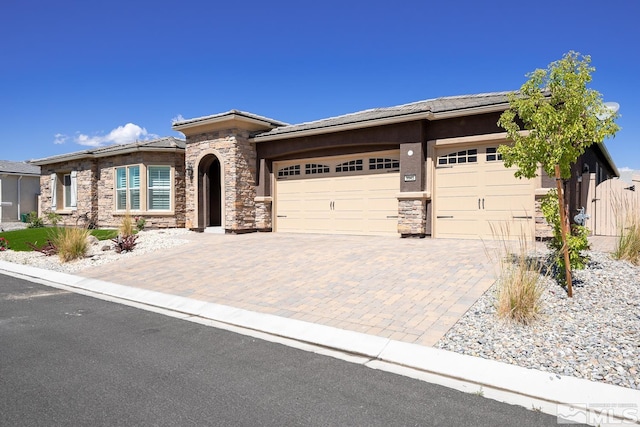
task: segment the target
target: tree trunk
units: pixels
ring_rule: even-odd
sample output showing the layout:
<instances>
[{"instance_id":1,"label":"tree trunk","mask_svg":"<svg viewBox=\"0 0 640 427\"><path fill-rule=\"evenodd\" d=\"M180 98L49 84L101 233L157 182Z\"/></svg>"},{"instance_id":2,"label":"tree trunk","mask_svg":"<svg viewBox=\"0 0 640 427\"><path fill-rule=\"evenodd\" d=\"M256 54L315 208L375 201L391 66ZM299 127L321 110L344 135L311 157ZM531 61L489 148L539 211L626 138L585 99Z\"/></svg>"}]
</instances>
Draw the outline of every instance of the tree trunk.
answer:
<instances>
[{"instance_id":1,"label":"tree trunk","mask_svg":"<svg viewBox=\"0 0 640 427\"><path fill-rule=\"evenodd\" d=\"M568 226L564 203L564 199L560 169L559 165L555 165L555 174L558 197L559 210L561 226L561 230L563 247L562 247L565 265L565 273L567 286L568 296L572 298L572 282L570 260L567 242Z\"/></svg>"}]
</instances>

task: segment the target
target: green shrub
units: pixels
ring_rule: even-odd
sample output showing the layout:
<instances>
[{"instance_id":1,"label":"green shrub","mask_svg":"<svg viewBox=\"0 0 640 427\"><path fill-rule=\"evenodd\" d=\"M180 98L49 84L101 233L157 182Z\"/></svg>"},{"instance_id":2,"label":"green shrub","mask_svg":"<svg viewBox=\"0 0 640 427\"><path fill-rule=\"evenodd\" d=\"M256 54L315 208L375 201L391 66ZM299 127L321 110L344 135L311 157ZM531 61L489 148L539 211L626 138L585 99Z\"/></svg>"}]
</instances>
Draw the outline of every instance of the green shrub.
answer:
<instances>
[{"instance_id":1,"label":"green shrub","mask_svg":"<svg viewBox=\"0 0 640 427\"><path fill-rule=\"evenodd\" d=\"M27 227L30 228L40 228L44 227L44 222L42 218L38 216L37 212L33 211L28 214L27 221Z\"/></svg>"},{"instance_id":2,"label":"green shrub","mask_svg":"<svg viewBox=\"0 0 640 427\"><path fill-rule=\"evenodd\" d=\"M146 223L146 219L142 217L136 217L135 219L136 227L138 231L143 231L145 228Z\"/></svg>"},{"instance_id":3,"label":"green shrub","mask_svg":"<svg viewBox=\"0 0 640 427\"><path fill-rule=\"evenodd\" d=\"M61 215L55 212L51 211L50 211L46 213L47 219L52 225L52 226L56 227L57 225L61 220Z\"/></svg>"},{"instance_id":4,"label":"green shrub","mask_svg":"<svg viewBox=\"0 0 640 427\"><path fill-rule=\"evenodd\" d=\"M51 234L50 241L53 246L57 249L58 256L62 262L65 262L84 257L88 250L89 245L87 239L91 233L88 229L76 227L67 227L63 228L55 228Z\"/></svg>"},{"instance_id":5,"label":"green shrub","mask_svg":"<svg viewBox=\"0 0 640 427\"><path fill-rule=\"evenodd\" d=\"M552 250L555 264L557 268L557 279L564 279L565 273L565 262L563 253L562 230L559 211L557 191L554 189L542 198L541 205L542 212L547 222L551 225L553 232L553 236L547 243L548 247ZM589 244L588 239L589 231L586 227L572 224L571 231L566 238L569 255L570 270L584 269L588 260L588 256L583 252L589 249Z\"/></svg>"}]
</instances>

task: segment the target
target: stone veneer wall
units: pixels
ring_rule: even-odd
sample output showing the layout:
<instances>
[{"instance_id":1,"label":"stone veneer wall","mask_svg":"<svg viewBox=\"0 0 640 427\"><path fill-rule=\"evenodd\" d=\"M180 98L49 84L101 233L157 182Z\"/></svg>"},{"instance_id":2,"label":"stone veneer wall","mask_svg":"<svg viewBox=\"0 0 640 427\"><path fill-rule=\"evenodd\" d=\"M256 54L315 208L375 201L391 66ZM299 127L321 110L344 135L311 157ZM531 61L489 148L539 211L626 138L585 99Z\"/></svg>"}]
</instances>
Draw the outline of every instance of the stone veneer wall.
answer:
<instances>
[{"instance_id":1,"label":"stone veneer wall","mask_svg":"<svg viewBox=\"0 0 640 427\"><path fill-rule=\"evenodd\" d=\"M161 213L149 211L143 212L131 212L131 216L140 216L146 219L146 227L153 228L185 227L185 199L184 156L183 152L139 152L133 154L94 159L65 162L42 166L40 182L41 186L41 212L46 215L51 209L50 174L55 173L67 173L73 170L77 170L77 183L78 187L77 202L77 209L72 211L65 211L58 207L57 212L61 214L63 222L68 225L80 224L85 226L87 218L93 221L100 227L119 227L124 213L115 212L115 189L114 168L134 164L159 165L170 165L174 167L174 210L169 213ZM141 197L147 197L145 192Z\"/></svg>"},{"instance_id":2,"label":"stone veneer wall","mask_svg":"<svg viewBox=\"0 0 640 427\"><path fill-rule=\"evenodd\" d=\"M260 201L255 203L256 207L256 227L258 231L272 231L272 201Z\"/></svg>"},{"instance_id":3,"label":"stone veneer wall","mask_svg":"<svg viewBox=\"0 0 640 427\"><path fill-rule=\"evenodd\" d=\"M424 237L426 234L426 199L400 199L398 209L398 231L402 237L409 237L413 236L418 237Z\"/></svg>"},{"instance_id":4,"label":"stone veneer wall","mask_svg":"<svg viewBox=\"0 0 640 427\"><path fill-rule=\"evenodd\" d=\"M250 135L248 131L239 129L228 129L187 136L186 162L194 165L194 179L187 182L186 203L187 227L190 223L192 228L202 228L205 224L199 224L197 212L197 196L196 191L198 162L203 155L211 154L214 149L222 157L221 162L223 168L224 184L224 228L229 232L244 232L256 230L256 208L254 200L256 196L256 162L257 154L254 146L248 139Z\"/></svg>"}]
</instances>

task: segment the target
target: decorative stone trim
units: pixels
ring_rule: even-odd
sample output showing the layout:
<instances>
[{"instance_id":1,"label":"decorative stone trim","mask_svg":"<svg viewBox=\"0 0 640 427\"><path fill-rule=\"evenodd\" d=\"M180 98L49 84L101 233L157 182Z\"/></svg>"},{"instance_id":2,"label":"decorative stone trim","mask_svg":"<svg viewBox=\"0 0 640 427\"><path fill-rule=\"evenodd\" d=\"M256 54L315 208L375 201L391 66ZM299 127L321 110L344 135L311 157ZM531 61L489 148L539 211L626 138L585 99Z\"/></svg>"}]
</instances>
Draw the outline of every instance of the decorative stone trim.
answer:
<instances>
[{"instance_id":1,"label":"decorative stone trim","mask_svg":"<svg viewBox=\"0 0 640 427\"><path fill-rule=\"evenodd\" d=\"M273 201L273 197L271 196L256 196L254 200L257 203L272 203Z\"/></svg>"},{"instance_id":2,"label":"decorative stone trim","mask_svg":"<svg viewBox=\"0 0 640 427\"><path fill-rule=\"evenodd\" d=\"M399 200L398 213L398 232L403 237L418 237L422 238L426 236L426 198L414 198L412 199L404 198Z\"/></svg>"}]
</instances>

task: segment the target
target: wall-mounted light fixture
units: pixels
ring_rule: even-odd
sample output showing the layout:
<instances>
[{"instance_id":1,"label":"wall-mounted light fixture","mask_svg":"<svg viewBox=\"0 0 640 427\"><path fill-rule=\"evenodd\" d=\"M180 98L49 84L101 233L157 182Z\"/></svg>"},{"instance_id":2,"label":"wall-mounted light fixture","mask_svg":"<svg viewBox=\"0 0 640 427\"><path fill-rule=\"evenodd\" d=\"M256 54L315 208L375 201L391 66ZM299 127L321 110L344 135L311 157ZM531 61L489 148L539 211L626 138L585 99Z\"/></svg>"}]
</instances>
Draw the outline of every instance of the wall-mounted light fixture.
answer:
<instances>
[{"instance_id":1,"label":"wall-mounted light fixture","mask_svg":"<svg viewBox=\"0 0 640 427\"><path fill-rule=\"evenodd\" d=\"M193 179L193 177L194 171L193 166L191 163L187 163L186 170L187 177L191 180Z\"/></svg>"}]
</instances>

